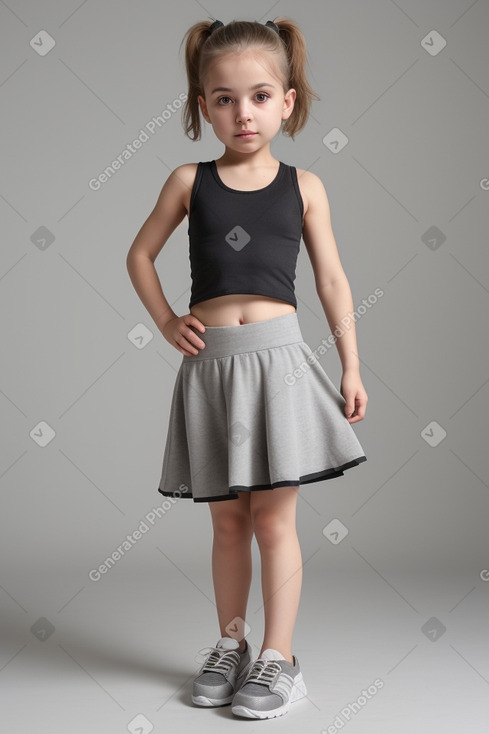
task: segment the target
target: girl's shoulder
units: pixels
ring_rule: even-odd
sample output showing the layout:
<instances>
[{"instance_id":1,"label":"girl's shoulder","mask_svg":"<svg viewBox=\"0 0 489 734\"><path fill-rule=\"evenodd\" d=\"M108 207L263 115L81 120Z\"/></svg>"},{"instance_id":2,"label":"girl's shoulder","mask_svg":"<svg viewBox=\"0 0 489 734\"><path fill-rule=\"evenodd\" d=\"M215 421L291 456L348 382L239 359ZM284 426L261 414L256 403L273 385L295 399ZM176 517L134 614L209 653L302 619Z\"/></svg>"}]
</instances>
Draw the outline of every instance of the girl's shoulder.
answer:
<instances>
[{"instance_id":1,"label":"girl's shoulder","mask_svg":"<svg viewBox=\"0 0 489 734\"><path fill-rule=\"evenodd\" d=\"M173 176L177 177L179 181L183 184L183 202L188 215L192 189L193 187L198 166L198 163L186 163L175 168L172 173Z\"/></svg>"},{"instance_id":2,"label":"girl's shoulder","mask_svg":"<svg viewBox=\"0 0 489 734\"><path fill-rule=\"evenodd\" d=\"M197 171L198 163L186 163L177 167L173 170L173 174L179 178L185 185L193 185L195 177Z\"/></svg>"},{"instance_id":3,"label":"girl's shoulder","mask_svg":"<svg viewBox=\"0 0 489 734\"><path fill-rule=\"evenodd\" d=\"M307 211L313 202L326 195L325 189L321 178L312 172L307 170L296 168L298 184L303 201L304 209L304 216L306 215Z\"/></svg>"}]
</instances>

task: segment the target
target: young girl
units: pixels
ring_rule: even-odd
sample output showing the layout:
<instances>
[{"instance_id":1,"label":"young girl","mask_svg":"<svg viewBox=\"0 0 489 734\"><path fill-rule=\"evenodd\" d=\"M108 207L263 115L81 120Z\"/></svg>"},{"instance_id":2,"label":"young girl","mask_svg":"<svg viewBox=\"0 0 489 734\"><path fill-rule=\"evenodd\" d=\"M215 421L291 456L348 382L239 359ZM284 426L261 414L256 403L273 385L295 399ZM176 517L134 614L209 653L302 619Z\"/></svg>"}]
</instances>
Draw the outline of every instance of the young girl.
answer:
<instances>
[{"instance_id":1,"label":"young girl","mask_svg":"<svg viewBox=\"0 0 489 734\"><path fill-rule=\"evenodd\" d=\"M198 22L186 32L186 63L189 86L184 112L185 133L195 141L201 137L199 110L225 148L219 160L180 165L167 178L154 208L130 248L126 264L135 289L165 339L183 355L174 388L159 493L209 503L213 529L212 570L221 637L194 679L192 701L201 707L231 704L234 715L263 719L286 714L291 703L307 694L297 657L290 651L302 584L301 552L296 531L296 507L299 485L334 478L367 459L351 425L365 417L367 395L361 381L354 323L335 340L343 370L339 393L319 361L325 349L313 351L303 340L297 316L294 283L297 257L302 236L315 273L316 288L332 332L353 307L350 287L341 264L331 227L329 203L321 181L315 174L288 165L272 157L269 145L281 128L292 138L305 126L314 94L305 76L306 50L302 32L290 18L266 22ZM178 317L165 299L153 262L184 215L188 215L192 285L188 313ZM264 641L254 663L246 636L246 610L252 571L251 542L254 533L260 550L265 623Z\"/></svg>"}]
</instances>

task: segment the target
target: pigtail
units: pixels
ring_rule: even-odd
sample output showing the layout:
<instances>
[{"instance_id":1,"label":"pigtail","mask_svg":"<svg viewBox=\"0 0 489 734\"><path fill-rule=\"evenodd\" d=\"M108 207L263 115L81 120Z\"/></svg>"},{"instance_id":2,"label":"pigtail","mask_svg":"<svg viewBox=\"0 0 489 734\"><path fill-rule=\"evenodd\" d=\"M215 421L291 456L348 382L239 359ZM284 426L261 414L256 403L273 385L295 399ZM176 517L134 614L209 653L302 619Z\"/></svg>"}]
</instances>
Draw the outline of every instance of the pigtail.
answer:
<instances>
[{"instance_id":1,"label":"pigtail","mask_svg":"<svg viewBox=\"0 0 489 734\"><path fill-rule=\"evenodd\" d=\"M192 140L199 140L201 136L201 123L199 111L198 95L203 93L200 86L199 69L202 48L209 35L209 29L214 21L201 21L190 27L186 33L180 45L180 49L186 38L185 55L185 61L188 83L188 92L187 99L182 110L182 121L186 135Z\"/></svg>"},{"instance_id":2,"label":"pigtail","mask_svg":"<svg viewBox=\"0 0 489 734\"><path fill-rule=\"evenodd\" d=\"M298 25L288 18L279 18L274 21L280 32L280 37L285 45L289 67L289 74L288 87L296 90L296 98L293 111L289 118L283 122L282 132L292 138L307 124L313 99L320 100L319 96L313 91L308 82L306 75L307 51L304 37Z\"/></svg>"}]
</instances>

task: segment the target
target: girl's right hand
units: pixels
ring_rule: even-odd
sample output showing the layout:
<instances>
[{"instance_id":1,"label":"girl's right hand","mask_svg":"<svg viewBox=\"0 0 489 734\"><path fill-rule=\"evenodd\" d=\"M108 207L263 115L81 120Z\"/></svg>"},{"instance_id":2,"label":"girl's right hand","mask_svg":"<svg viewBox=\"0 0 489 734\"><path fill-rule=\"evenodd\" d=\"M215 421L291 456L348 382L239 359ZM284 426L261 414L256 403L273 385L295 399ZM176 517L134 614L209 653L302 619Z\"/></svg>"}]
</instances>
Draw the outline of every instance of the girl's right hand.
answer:
<instances>
[{"instance_id":1,"label":"girl's right hand","mask_svg":"<svg viewBox=\"0 0 489 734\"><path fill-rule=\"evenodd\" d=\"M191 326L201 332L205 332L205 325L192 314L188 313L180 317L173 317L165 324L161 331L166 340L179 351L186 356L192 356L198 354L200 349L205 348L205 344L190 327Z\"/></svg>"}]
</instances>

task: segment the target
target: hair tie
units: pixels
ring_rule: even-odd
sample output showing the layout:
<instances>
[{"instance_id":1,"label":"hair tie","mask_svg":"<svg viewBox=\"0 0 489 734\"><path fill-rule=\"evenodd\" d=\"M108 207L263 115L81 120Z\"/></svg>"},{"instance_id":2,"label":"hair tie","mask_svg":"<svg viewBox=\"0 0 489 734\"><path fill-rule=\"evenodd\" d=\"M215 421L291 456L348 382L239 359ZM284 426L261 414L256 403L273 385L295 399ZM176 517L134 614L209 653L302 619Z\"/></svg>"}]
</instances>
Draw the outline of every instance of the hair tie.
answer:
<instances>
[{"instance_id":1,"label":"hair tie","mask_svg":"<svg viewBox=\"0 0 489 734\"><path fill-rule=\"evenodd\" d=\"M280 29L274 22L269 20L265 24L265 26L272 28L277 34L280 34Z\"/></svg>"},{"instance_id":2,"label":"hair tie","mask_svg":"<svg viewBox=\"0 0 489 734\"><path fill-rule=\"evenodd\" d=\"M215 20L208 29L209 33L212 34L216 29L221 27L225 25L219 20Z\"/></svg>"}]
</instances>

